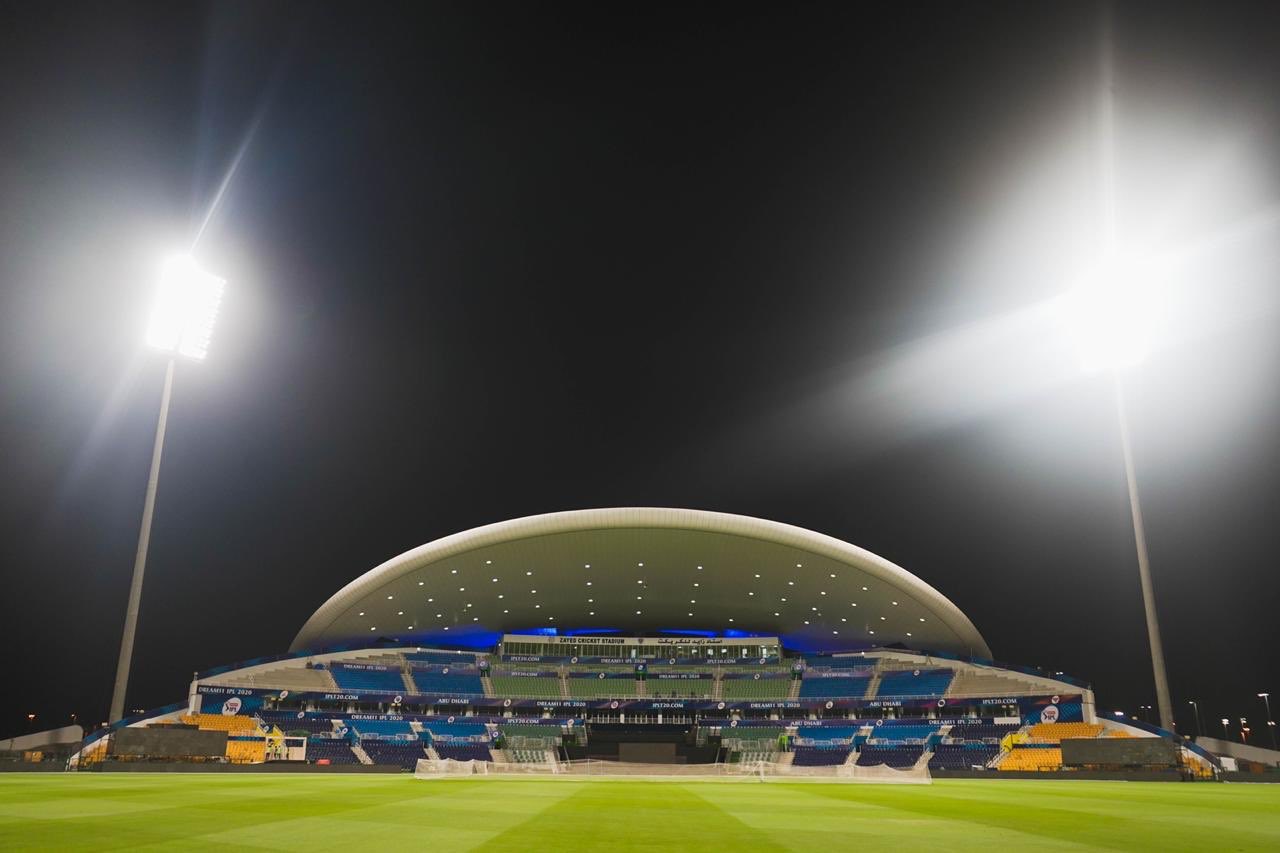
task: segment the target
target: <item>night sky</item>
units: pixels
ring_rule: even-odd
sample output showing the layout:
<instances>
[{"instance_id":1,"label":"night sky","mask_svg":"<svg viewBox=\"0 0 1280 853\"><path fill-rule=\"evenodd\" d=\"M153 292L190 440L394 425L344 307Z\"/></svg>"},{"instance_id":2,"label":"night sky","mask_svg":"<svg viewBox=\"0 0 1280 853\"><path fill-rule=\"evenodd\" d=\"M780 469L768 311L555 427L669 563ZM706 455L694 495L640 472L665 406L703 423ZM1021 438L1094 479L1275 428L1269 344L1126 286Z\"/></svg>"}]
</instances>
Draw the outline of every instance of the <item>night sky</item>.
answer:
<instances>
[{"instance_id":1,"label":"night sky","mask_svg":"<svg viewBox=\"0 0 1280 853\"><path fill-rule=\"evenodd\" d=\"M140 344L160 256L191 243L241 153L194 255L229 281L208 361L179 364L127 708L148 708L183 699L193 670L283 651L311 612L354 576L413 546L469 527L540 512L622 505L694 507L770 518L829 534L882 554L937 587L971 616L999 659L1064 671L1094 683L1100 712L1155 704L1112 388L1107 375L1047 369L1020 317L1067 288L1066 272L1093 236L1100 14L1090 3L712 4L0 4L0 733L106 718L165 364ZM1119 3L1114 18L1117 173L1125 229L1186 248L1208 239L1189 327L1124 377L1178 726L1191 733L1194 698L1212 735L1225 715L1264 728L1259 692L1280 688L1275 611L1280 601L1280 375L1280 5Z\"/></svg>"}]
</instances>

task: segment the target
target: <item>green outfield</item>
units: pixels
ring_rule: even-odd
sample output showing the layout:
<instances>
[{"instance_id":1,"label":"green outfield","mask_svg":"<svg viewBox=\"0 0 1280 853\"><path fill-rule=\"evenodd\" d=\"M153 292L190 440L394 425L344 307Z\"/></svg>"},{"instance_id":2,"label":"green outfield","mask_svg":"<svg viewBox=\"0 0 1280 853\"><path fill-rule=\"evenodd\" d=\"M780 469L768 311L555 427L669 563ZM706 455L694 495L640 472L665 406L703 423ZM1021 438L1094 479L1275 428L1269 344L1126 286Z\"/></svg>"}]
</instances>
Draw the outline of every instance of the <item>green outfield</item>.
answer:
<instances>
[{"instance_id":1,"label":"green outfield","mask_svg":"<svg viewBox=\"0 0 1280 853\"><path fill-rule=\"evenodd\" d=\"M928 787L801 783L514 780L473 779L420 781L409 776L149 774L0 774L0 850L209 849L230 850L429 850L435 853L458 850L796 850L823 853L854 849L903 851L1002 850L1280 850L1280 785L940 780Z\"/></svg>"}]
</instances>

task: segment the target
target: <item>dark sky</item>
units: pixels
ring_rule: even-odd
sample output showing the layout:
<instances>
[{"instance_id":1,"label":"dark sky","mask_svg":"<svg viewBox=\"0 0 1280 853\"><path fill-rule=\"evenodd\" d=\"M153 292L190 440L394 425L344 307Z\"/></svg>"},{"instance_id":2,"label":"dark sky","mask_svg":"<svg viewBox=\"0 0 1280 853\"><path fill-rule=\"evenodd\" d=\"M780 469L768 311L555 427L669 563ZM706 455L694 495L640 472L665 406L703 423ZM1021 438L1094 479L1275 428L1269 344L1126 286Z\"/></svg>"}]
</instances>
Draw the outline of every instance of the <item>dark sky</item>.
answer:
<instances>
[{"instance_id":1,"label":"dark sky","mask_svg":"<svg viewBox=\"0 0 1280 853\"><path fill-rule=\"evenodd\" d=\"M1115 412L1105 375L1008 384L1024 353L987 337L1063 289L1063 261L1080 242L1098 84L1099 10L1085 3L724 4L0 4L0 582L0 736L23 730L32 711L45 726L106 716L161 387L164 361L139 343L159 256L192 240L239 150L245 153L195 253L230 282L208 361L179 365L128 707L152 707L184 698L192 670L285 650L306 616L349 579L403 550L467 527L550 510L623 505L687 506L767 517L824 532L878 552L931 582L969 614L1000 659L1066 671L1094 682L1101 710L1154 703ZM1173 12L1170 4L1118 4L1114 33L1119 177L1131 232L1156 223L1181 246L1228 227L1201 293L1216 307L1125 379L1174 698L1183 730L1191 730L1187 699L1199 699L1205 719L1262 717L1256 692L1280 687L1275 628L1280 465L1278 377L1280 6L1213 3Z\"/></svg>"}]
</instances>

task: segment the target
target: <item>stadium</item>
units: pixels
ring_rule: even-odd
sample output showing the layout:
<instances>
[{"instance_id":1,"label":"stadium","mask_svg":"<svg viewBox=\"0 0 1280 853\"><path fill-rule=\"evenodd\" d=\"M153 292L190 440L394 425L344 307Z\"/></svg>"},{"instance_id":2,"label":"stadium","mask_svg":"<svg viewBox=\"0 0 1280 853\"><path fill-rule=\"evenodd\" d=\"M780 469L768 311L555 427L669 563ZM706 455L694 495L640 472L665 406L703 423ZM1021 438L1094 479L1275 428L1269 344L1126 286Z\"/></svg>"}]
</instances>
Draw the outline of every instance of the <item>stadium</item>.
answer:
<instances>
[{"instance_id":1,"label":"stadium","mask_svg":"<svg viewBox=\"0 0 1280 853\"><path fill-rule=\"evenodd\" d=\"M901 567L856 546L801 528L756 518L685 509L623 508L554 513L493 524L422 545L366 572L332 595L302 626L288 652L197 673L183 700L105 730L71 758L73 766L152 766L158 762L384 769L430 777L456 775L681 776L929 782L934 775L1017 775L1066 772L1212 778L1216 758L1171 734L1098 715L1088 683L1063 674L998 662L974 624L943 594Z\"/></svg>"}]
</instances>

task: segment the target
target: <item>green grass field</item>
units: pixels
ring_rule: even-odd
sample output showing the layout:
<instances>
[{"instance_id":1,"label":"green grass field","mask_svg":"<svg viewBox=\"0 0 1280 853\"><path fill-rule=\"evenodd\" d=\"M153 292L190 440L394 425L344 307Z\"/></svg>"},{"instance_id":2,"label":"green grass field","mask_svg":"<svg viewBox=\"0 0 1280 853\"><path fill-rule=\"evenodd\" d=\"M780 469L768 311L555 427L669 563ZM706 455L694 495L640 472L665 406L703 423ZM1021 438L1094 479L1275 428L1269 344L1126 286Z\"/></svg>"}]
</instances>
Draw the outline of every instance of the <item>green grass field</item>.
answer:
<instances>
[{"instance_id":1,"label":"green grass field","mask_svg":"<svg viewBox=\"0 0 1280 853\"><path fill-rule=\"evenodd\" d=\"M1175 851L1280 850L1280 785L946 780L927 787L805 783L512 780L416 780L409 776L130 774L0 774L0 850L215 849L224 850L429 850L435 853L459 850L800 850L821 853L856 849L904 851L1143 850Z\"/></svg>"}]
</instances>

